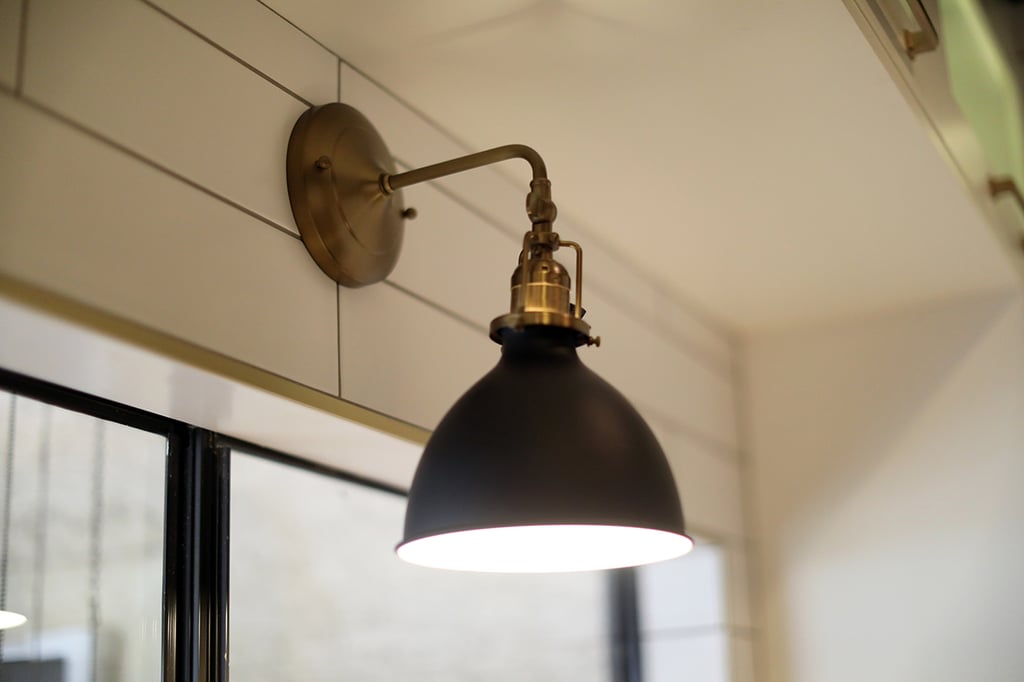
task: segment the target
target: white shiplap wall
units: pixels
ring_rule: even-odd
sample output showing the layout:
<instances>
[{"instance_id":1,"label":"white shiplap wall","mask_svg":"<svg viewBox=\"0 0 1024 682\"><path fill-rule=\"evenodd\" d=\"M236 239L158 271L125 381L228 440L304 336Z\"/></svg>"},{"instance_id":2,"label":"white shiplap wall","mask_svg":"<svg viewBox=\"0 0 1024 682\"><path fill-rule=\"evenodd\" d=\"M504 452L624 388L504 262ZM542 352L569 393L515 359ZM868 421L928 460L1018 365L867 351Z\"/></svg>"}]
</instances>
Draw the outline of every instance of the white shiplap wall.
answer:
<instances>
[{"instance_id":1,"label":"white shiplap wall","mask_svg":"<svg viewBox=\"0 0 1024 682\"><path fill-rule=\"evenodd\" d=\"M227 356L306 386L430 429L450 404L497 360L497 348L486 339L486 325L508 306L508 282L527 223L521 206L527 183L526 168L486 169L407 190L407 202L421 210L419 219L408 224L403 258L387 283L362 290L339 289L317 269L300 242L288 207L283 161L290 128L307 105L339 99L360 108L380 129L401 166L422 165L472 151L262 5L253 1L31 0L23 23L20 0L0 0L0 273ZM725 546L731 571L729 623L737 633L737 651L749 651L750 618L746 607L745 562L731 339L574 223L571 208L564 207L559 232L582 243L586 254L585 305L603 347L581 351L583 359L631 398L653 425L673 463L691 526Z\"/></svg>"}]
</instances>

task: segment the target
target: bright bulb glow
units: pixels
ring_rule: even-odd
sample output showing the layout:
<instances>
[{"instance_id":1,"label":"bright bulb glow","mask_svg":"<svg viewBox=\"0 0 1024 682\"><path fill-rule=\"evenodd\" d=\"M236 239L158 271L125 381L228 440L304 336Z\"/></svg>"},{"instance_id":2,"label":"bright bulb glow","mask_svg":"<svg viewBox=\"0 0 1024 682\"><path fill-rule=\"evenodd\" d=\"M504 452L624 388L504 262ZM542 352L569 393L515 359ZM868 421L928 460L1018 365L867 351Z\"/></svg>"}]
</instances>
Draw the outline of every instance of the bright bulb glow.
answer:
<instances>
[{"instance_id":1,"label":"bright bulb glow","mask_svg":"<svg viewBox=\"0 0 1024 682\"><path fill-rule=\"evenodd\" d=\"M683 535L664 531L633 527L590 525L537 525L493 528L453 532L411 541L400 545L396 551L400 558L411 563L434 568L484 572L539 573L608 569L647 564L682 556L693 548L693 540Z\"/></svg>"},{"instance_id":2,"label":"bright bulb glow","mask_svg":"<svg viewBox=\"0 0 1024 682\"><path fill-rule=\"evenodd\" d=\"M0 611L0 630L2 630L17 627L27 622L27 617L19 613L8 611Z\"/></svg>"}]
</instances>

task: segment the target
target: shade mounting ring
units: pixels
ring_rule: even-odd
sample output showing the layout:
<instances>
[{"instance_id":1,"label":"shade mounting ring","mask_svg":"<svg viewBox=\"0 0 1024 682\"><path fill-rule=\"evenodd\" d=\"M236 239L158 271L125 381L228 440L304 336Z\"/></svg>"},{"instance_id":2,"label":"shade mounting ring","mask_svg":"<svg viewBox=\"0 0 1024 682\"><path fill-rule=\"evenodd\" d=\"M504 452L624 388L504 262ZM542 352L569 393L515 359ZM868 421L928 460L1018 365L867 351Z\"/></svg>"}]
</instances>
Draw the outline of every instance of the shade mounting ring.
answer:
<instances>
[{"instance_id":1,"label":"shade mounting ring","mask_svg":"<svg viewBox=\"0 0 1024 682\"><path fill-rule=\"evenodd\" d=\"M397 263L404 233L404 205L400 190L386 195L380 187L380 175L396 173L393 159L380 135L366 117L353 108L341 103L330 103L308 109L297 121L289 138L286 166L288 193L293 215L305 246L319 267L334 280L347 287L361 287L384 280Z\"/></svg>"}]
</instances>

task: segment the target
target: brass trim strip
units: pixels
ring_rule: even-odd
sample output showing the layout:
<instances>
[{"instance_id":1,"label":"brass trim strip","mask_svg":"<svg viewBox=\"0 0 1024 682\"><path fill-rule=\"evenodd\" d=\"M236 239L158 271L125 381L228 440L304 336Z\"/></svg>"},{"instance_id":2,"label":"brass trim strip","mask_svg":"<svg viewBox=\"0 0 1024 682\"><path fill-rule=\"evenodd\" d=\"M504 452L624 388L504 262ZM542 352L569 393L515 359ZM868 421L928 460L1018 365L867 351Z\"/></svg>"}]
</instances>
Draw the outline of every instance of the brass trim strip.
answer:
<instances>
[{"instance_id":1,"label":"brass trim strip","mask_svg":"<svg viewBox=\"0 0 1024 682\"><path fill-rule=\"evenodd\" d=\"M1023 216L1024 214L1024 194L1011 176L989 176L988 181L988 188L990 196L995 200L1004 194L1008 194L1014 198ZM1017 245L1024 251L1024 233L1018 238Z\"/></svg>"},{"instance_id":2,"label":"brass trim strip","mask_svg":"<svg viewBox=\"0 0 1024 682\"><path fill-rule=\"evenodd\" d=\"M1004 194L1009 194L1015 199L1022 212L1024 212L1024 195L1012 177L1008 176L990 176L988 179L988 185L990 196L995 199Z\"/></svg>"},{"instance_id":3,"label":"brass trim strip","mask_svg":"<svg viewBox=\"0 0 1024 682\"><path fill-rule=\"evenodd\" d=\"M187 341L166 334L89 305L0 273L0 295L39 311L188 365L296 402L332 415L419 445L425 444L431 434L429 430L369 409Z\"/></svg>"},{"instance_id":4,"label":"brass trim strip","mask_svg":"<svg viewBox=\"0 0 1024 682\"><path fill-rule=\"evenodd\" d=\"M913 60L919 54L936 50L939 43L939 36L921 0L908 0L906 4L918 26L918 31L904 29L901 34L902 43L908 57Z\"/></svg>"},{"instance_id":5,"label":"brass trim strip","mask_svg":"<svg viewBox=\"0 0 1024 682\"><path fill-rule=\"evenodd\" d=\"M939 36L921 0L901 0L897 2L882 0L867 0L879 22L885 24L884 29L895 46L911 62L920 54L937 50L939 45ZM905 18L912 18L917 25L917 30L907 28L902 25ZM894 5L898 5L906 11L898 11ZM910 17L906 17L906 13L910 13ZM848 4L853 0L846 0ZM896 12L900 16L893 16Z\"/></svg>"}]
</instances>

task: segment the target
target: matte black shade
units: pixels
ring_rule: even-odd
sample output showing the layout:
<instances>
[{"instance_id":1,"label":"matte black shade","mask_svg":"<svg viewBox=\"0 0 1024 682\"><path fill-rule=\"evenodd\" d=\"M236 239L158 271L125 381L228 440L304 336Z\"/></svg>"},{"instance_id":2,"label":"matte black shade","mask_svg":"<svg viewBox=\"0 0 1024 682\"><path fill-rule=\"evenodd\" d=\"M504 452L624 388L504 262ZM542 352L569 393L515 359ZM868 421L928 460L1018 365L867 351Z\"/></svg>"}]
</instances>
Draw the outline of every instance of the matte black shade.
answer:
<instances>
[{"instance_id":1,"label":"matte black shade","mask_svg":"<svg viewBox=\"0 0 1024 682\"><path fill-rule=\"evenodd\" d=\"M639 413L617 390L581 363L576 352L577 335L572 330L550 327L531 327L519 332L505 332L500 363L460 398L440 423L428 443L415 474L408 501L403 543L456 531L535 525L593 525L644 528L685 535L682 509L669 465L657 440Z\"/></svg>"}]
</instances>

